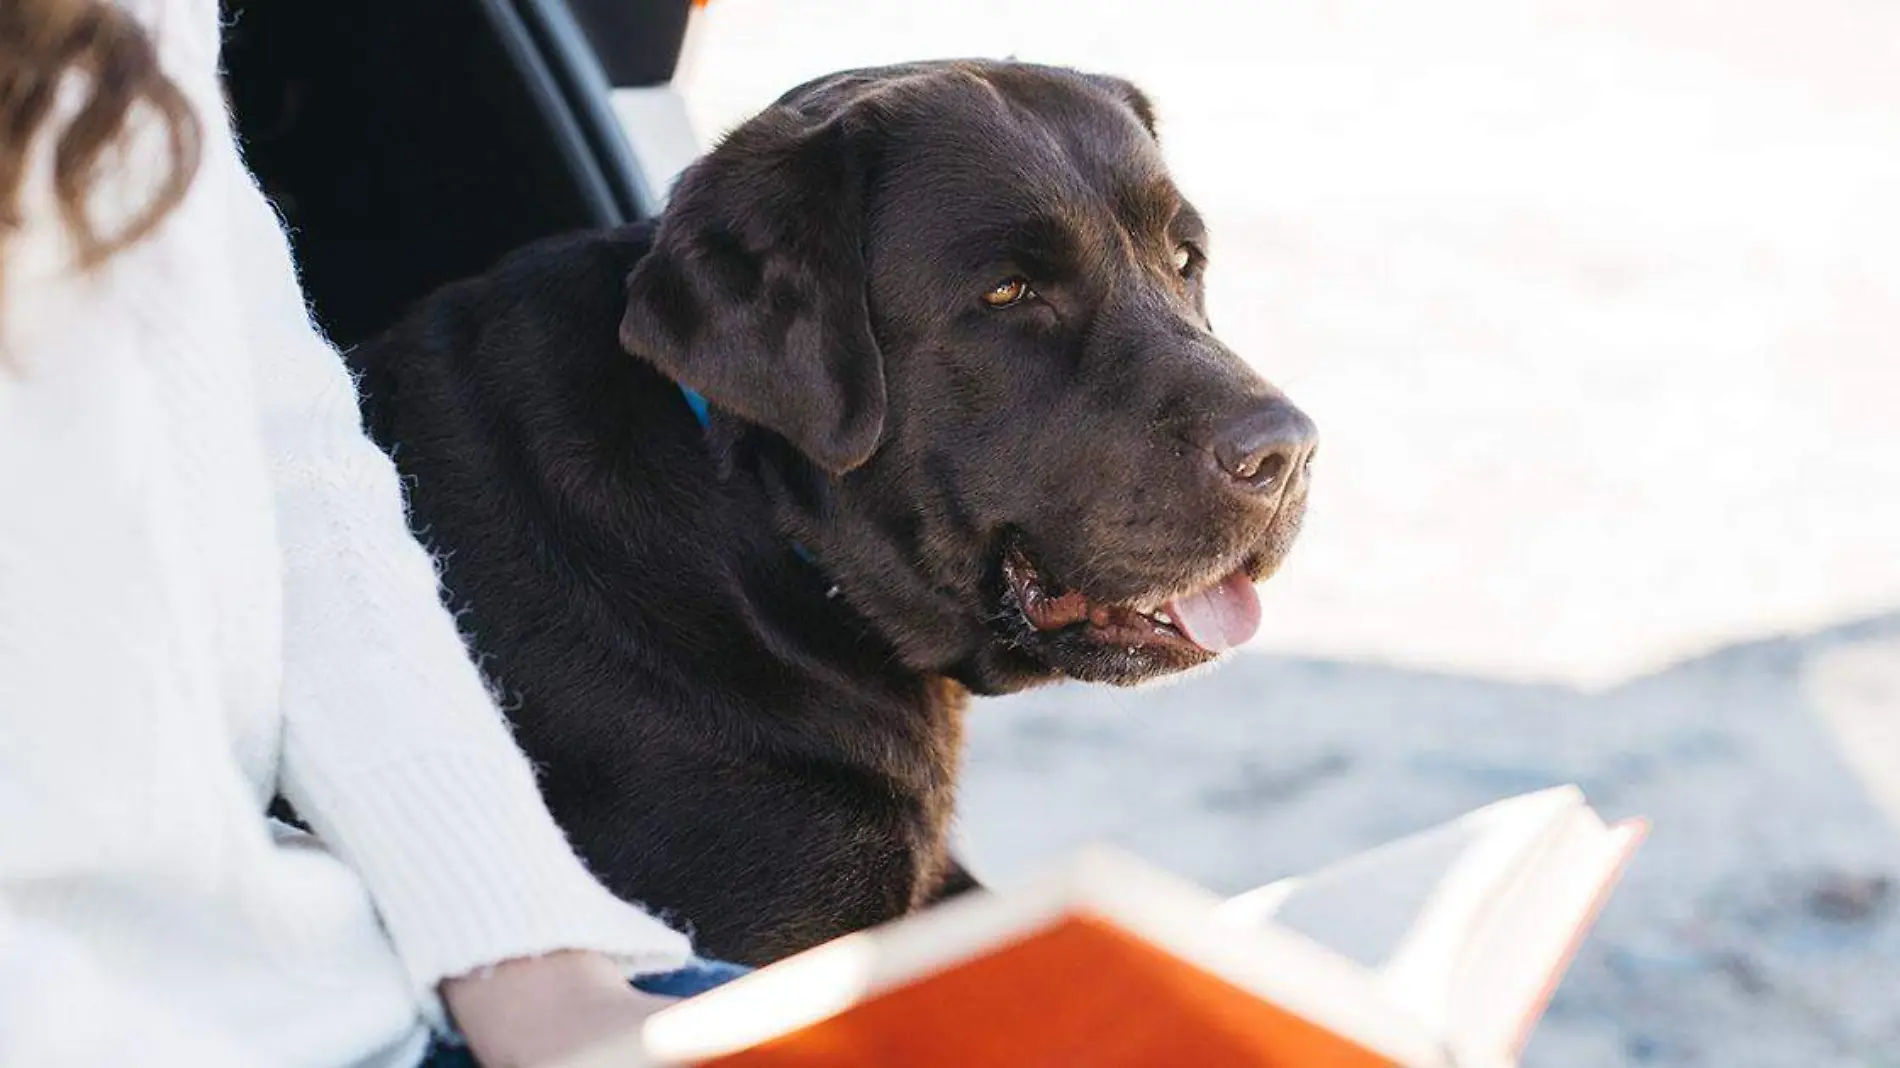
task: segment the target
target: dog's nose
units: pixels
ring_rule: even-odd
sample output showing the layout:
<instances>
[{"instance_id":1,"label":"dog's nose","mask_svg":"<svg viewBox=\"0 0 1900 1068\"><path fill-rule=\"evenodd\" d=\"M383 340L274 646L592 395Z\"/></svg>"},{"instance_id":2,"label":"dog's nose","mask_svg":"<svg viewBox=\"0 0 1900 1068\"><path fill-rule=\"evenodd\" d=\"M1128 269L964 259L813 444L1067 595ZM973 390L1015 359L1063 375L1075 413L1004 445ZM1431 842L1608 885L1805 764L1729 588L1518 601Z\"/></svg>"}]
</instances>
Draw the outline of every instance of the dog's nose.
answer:
<instances>
[{"instance_id":1,"label":"dog's nose","mask_svg":"<svg viewBox=\"0 0 1900 1068\"><path fill-rule=\"evenodd\" d=\"M1318 435L1314 422L1292 403L1276 397L1219 425L1213 434L1212 455L1222 474L1243 491L1263 495L1281 494L1304 479L1316 450Z\"/></svg>"}]
</instances>

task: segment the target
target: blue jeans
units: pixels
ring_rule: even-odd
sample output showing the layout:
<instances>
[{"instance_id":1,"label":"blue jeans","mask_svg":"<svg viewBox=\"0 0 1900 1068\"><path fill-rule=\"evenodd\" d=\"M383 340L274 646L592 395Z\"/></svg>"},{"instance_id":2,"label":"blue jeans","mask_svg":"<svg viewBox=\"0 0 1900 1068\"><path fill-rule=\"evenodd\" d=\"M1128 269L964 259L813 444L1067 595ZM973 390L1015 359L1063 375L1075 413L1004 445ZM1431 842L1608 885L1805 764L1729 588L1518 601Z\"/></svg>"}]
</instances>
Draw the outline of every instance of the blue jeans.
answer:
<instances>
[{"instance_id":1,"label":"blue jeans","mask_svg":"<svg viewBox=\"0 0 1900 1068\"><path fill-rule=\"evenodd\" d=\"M675 971L641 976L631 980L631 986L649 994L683 999L708 991L751 970L745 967L720 961L693 958L683 967ZM476 1061L466 1047L436 1039L418 1068L476 1068Z\"/></svg>"}]
</instances>

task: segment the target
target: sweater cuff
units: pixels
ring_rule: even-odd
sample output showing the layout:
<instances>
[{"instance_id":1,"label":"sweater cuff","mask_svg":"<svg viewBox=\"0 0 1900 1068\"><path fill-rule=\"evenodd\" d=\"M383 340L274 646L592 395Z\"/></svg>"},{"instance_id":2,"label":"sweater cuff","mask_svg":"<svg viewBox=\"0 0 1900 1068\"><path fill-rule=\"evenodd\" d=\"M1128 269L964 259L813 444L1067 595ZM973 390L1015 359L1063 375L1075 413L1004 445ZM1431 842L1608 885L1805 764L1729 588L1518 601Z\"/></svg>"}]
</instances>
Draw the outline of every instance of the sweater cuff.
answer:
<instances>
[{"instance_id":1,"label":"sweater cuff","mask_svg":"<svg viewBox=\"0 0 1900 1068\"><path fill-rule=\"evenodd\" d=\"M436 990L441 981L510 959L573 949L598 951L618 960L630 976L679 968L690 958L690 940L640 908L616 898L586 870L541 802L525 761L502 762L454 753L431 753L370 769L356 769L324 788L306 781L312 793L323 792L326 822L349 828L344 841L331 843L363 878L432 1024L442 1030L445 1019Z\"/></svg>"}]
</instances>

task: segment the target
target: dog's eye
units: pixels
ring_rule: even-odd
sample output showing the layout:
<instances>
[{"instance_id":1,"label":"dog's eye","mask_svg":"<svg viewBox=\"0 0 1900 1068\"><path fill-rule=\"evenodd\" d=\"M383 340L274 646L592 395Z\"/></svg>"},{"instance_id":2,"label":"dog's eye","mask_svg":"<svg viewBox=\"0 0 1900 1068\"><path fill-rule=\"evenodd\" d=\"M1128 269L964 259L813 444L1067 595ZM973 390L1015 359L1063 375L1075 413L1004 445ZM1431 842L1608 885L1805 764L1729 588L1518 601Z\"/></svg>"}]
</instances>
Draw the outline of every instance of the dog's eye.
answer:
<instances>
[{"instance_id":1,"label":"dog's eye","mask_svg":"<svg viewBox=\"0 0 1900 1068\"><path fill-rule=\"evenodd\" d=\"M1184 243L1176 248L1173 258L1174 267L1179 274L1190 277L1199 271L1204 262L1205 256L1192 244Z\"/></svg>"},{"instance_id":2,"label":"dog's eye","mask_svg":"<svg viewBox=\"0 0 1900 1068\"><path fill-rule=\"evenodd\" d=\"M1034 294L1026 280L1019 278L1012 278L998 284L984 294L983 301L992 308L1004 308L1014 305Z\"/></svg>"}]
</instances>

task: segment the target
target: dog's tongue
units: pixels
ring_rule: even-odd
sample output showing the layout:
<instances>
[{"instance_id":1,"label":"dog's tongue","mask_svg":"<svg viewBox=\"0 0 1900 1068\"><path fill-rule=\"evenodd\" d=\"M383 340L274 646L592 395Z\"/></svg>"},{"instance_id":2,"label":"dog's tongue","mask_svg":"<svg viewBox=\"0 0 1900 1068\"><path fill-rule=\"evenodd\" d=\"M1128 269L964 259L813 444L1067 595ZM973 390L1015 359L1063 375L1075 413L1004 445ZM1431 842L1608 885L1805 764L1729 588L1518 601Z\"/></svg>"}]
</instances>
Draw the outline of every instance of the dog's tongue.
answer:
<instances>
[{"instance_id":1,"label":"dog's tongue","mask_svg":"<svg viewBox=\"0 0 1900 1068\"><path fill-rule=\"evenodd\" d=\"M1261 618L1261 608L1257 593L1249 577L1243 571L1237 571L1207 590L1170 601L1165 608L1177 627L1192 642L1213 653L1222 653L1248 640L1257 632Z\"/></svg>"}]
</instances>

